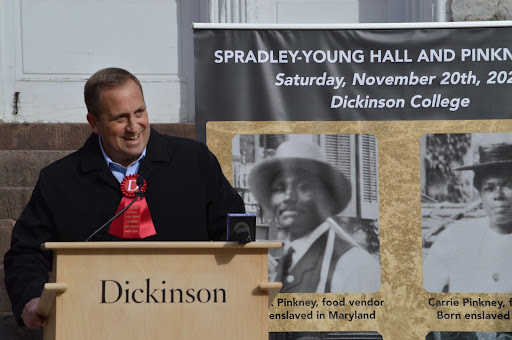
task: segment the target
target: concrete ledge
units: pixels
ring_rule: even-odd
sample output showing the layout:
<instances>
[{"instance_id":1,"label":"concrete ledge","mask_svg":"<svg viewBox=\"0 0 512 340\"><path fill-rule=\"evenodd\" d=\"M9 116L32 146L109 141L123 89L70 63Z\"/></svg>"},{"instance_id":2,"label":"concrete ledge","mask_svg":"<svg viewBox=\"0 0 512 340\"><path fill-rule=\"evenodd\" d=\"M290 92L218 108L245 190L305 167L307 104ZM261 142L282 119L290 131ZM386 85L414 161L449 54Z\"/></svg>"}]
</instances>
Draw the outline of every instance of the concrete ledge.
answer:
<instances>
[{"instance_id":1,"label":"concrete ledge","mask_svg":"<svg viewBox=\"0 0 512 340\"><path fill-rule=\"evenodd\" d=\"M195 137L195 124L191 123L172 123L168 124L150 124L154 129L163 134L164 134L192 139L196 138Z\"/></svg>"},{"instance_id":2,"label":"concrete ledge","mask_svg":"<svg viewBox=\"0 0 512 340\"><path fill-rule=\"evenodd\" d=\"M69 123L4 123L0 125L0 149L5 150L77 150L83 143L83 142L91 132L91 128L87 124Z\"/></svg>"},{"instance_id":3,"label":"concrete ledge","mask_svg":"<svg viewBox=\"0 0 512 340\"><path fill-rule=\"evenodd\" d=\"M39 176L39 173L43 168L57 160L73 152L72 150L60 151L42 150L5 150L0 152L0 172L3 176L0 176L0 187L34 187Z\"/></svg>"},{"instance_id":4,"label":"concrete ledge","mask_svg":"<svg viewBox=\"0 0 512 340\"><path fill-rule=\"evenodd\" d=\"M79 148L90 134L91 130L90 126L86 123L0 123L0 150L75 150ZM161 124L151 124L151 126L161 133L194 139L195 131L195 124L191 123L175 123Z\"/></svg>"}]
</instances>

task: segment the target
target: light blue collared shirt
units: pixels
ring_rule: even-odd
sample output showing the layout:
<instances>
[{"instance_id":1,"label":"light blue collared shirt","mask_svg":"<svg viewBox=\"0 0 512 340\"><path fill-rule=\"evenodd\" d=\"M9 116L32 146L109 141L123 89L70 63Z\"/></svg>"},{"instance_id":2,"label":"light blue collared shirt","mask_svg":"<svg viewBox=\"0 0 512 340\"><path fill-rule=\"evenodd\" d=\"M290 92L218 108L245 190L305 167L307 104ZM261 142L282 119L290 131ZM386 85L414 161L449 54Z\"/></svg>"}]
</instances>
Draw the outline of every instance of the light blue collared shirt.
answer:
<instances>
[{"instance_id":1,"label":"light blue collared shirt","mask_svg":"<svg viewBox=\"0 0 512 340\"><path fill-rule=\"evenodd\" d=\"M122 182L123 178L129 175L137 174L141 163L144 158L146 154L146 147L136 161L132 162L127 168L113 161L106 153L102 145L101 138L98 134L100 147L104 158L108 166L112 173L119 182L120 183Z\"/></svg>"}]
</instances>

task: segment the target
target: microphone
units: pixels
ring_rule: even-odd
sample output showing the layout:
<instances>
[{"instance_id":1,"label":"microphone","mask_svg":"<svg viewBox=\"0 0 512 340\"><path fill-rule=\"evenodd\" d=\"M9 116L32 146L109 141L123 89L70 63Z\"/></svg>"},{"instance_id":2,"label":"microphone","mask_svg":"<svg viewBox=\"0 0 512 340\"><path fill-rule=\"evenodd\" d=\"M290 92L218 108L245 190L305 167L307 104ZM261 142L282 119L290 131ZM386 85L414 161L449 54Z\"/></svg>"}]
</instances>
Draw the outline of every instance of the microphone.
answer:
<instances>
[{"instance_id":1,"label":"microphone","mask_svg":"<svg viewBox=\"0 0 512 340\"><path fill-rule=\"evenodd\" d=\"M135 198L140 198L142 199L145 195L145 194L142 190L143 184L144 186L145 179L141 176L139 175L136 180L136 184L137 184L139 190L136 193L137 197Z\"/></svg>"},{"instance_id":2,"label":"microphone","mask_svg":"<svg viewBox=\"0 0 512 340\"><path fill-rule=\"evenodd\" d=\"M114 219L118 217L122 214L134 204L138 199L142 199L145 195L145 194L142 190L142 188L144 184L144 179L143 177L139 175L136 180L136 183L138 187L138 191L134 193L136 194L136 196L133 200L120 211L116 214L100 227L91 234L85 241L85 242L89 242L93 236L94 236L104 228L110 224Z\"/></svg>"},{"instance_id":3,"label":"microphone","mask_svg":"<svg viewBox=\"0 0 512 340\"><path fill-rule=\"evenodd\" d=\"M255 231L256 227L256 214L228 213L227 216L227 227L226 234L227 238L226 241L235 241L241 244L245 244L250 242L255 241L256 237Z\"/></svg>"},{"instance_id":4,"label":"microphone","mask_svg":"<svg viewBox=\"0 0 512 340\"><path fill-rule=\"evenodd\" d=\"M234 227L234 232L236 233L237 241L240 244L245 244L251 242L250 229L248 224L244 222L238 222Z\"/></svg>"}]
</instances>

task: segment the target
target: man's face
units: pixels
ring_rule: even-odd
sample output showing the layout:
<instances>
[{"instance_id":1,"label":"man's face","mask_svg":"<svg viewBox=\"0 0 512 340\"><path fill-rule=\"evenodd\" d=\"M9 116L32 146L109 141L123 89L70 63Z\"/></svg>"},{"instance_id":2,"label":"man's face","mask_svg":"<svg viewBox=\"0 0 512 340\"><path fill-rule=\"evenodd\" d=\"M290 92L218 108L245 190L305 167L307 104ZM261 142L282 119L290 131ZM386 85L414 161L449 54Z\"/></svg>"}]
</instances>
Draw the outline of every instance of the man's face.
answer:
<instances>
[{"instance_id":1,"label":"man's face","mask_svg":"<svg viewBox=\"0 0 512 340\"><path fill-rule=\"evenodd\" d=\"M332 203L329 199L329 195L324 185L320 180L317 175L291 170L278 174L271 184L271 209L279 225L288 231L291 239L299 238L309 233L322 223L326 218L330 216Z\"/></svg>"},{"instance_id":2,"label":"man's face","mask_svg":"<svg viewBox=\"0 0 512 340\"><path fill-rule=\"evenodd\" d=\"M487 214L490 219L491 225L497 232L505 234L512 233L512 175L508 176L502 175L490 175L483 177L481 184L480 194L483 206Z\"/></svg>"},{"instance_id":3,"label":"man's face","mask_svg":"<svg viewBox=\"0 0 512 340\"><path fill-rule=\"evenodd\" d=\"M99 119L90 114L87 115L87 119L94 132L101 135L102 144L108 156L114 161L126 167L137 159L141 154L148 143L150 132L148 117L144 100L141 90L135 82L130 79L123 85L113 88L104 89L100 94Z\"/></svg>"}]
</instances>

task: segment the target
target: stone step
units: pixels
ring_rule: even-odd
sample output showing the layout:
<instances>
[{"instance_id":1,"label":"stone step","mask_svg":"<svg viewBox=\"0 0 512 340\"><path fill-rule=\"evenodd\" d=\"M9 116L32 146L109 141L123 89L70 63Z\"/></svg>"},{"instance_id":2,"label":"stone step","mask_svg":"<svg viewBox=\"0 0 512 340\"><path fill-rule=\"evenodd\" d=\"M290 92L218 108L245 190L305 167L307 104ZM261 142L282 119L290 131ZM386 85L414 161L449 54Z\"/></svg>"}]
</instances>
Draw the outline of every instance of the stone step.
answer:
<instances>
[{"instance_id":1,"label":"stone step","mask_svg":"<svg viewBox=\"0 0 512 340\"><path fill-rule=\"evenodd\" d=\"M90 126L86 123L4 123L0 123L0 150L75 150L82 146L84 142L91 132ZM150 125L161 133L194 139L195 125L192 123L159 123Z\"/></svg>"},{"instance_id":2,"label":"stone step","mask_svg":"<svg viewBox=\"0 0 512 340\"><path fill-rule=\"evenodd\" d=\"M57 160L73 152L72 150L59 150L55 151L47 150L2 150L0 153L0 177L0 187L33 187L36 183L40 172L43 168Z\"/></svg>"},{"instance_id":3,"label":"stone step","mask_svg":"<svg viewBox=\"0 0 512 340\"><path fill-rule=\"evenodd\" d=\"M32 187L0 187L0 219L17 219L28 202L31 196L32 191Z\"/></svg>"}]
</instances>

